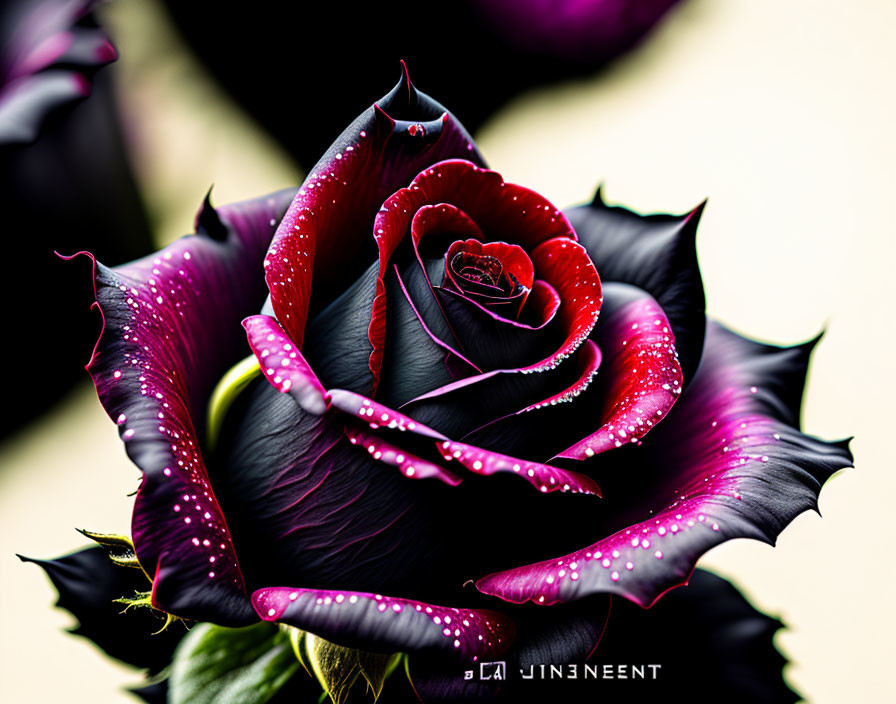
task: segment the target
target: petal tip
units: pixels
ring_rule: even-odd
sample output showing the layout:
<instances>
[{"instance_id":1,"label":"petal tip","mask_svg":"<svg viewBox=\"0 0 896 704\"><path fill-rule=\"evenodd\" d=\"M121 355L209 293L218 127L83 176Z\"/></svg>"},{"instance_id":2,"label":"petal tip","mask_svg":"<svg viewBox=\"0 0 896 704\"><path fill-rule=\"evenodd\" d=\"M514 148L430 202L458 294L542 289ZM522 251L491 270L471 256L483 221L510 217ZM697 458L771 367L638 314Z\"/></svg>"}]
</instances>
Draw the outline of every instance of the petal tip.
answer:
<instances>
[{"instance_id":1,"label":"petal tip","mask_svg":"<svg viewBox=\"0 0 896 704\"><path fill-rule=\"evenodd\" d=\"M205 196L202 204L194 219L194 229L197 234L204 235L218 241L222 241L226 239L228 234L228 229L221 219L219 214L211 202L211 194L215 184L211 184Z\"/></svg>"}]
</instances>

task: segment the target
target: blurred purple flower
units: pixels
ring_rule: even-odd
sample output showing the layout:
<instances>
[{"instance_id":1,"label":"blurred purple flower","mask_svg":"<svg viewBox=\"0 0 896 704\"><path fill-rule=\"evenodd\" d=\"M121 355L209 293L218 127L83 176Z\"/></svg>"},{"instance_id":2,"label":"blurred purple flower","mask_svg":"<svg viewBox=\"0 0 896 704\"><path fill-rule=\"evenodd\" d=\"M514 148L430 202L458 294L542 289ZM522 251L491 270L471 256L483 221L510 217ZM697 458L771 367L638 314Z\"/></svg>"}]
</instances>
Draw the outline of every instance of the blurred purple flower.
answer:
<instances>
[{"instance_id":1,"label":"blurred purple flower","mask_svg":"<svg viewBox=\"0 0 896 704\"><path fill-rule=\"evenodd\" d=\"M0 145L33 142L37 137L42 124L50 113L89 95L92 75L99 68L115 60L117 55L105 32L96 26L90 14L95 0L15 0L7 4L0 16Z\"/></svg>"},{"instance_id":2,"label":"blurred purple flower","mask_svg":"<svg viewBox=\"0 0 896 704\"><path fill-rule=\"evenodd\" d=\"M679 0L484 0L472 4L491 29L520 52L559 59L596 63L610 59L633 47Z\"/></svg>"}]
</instances>

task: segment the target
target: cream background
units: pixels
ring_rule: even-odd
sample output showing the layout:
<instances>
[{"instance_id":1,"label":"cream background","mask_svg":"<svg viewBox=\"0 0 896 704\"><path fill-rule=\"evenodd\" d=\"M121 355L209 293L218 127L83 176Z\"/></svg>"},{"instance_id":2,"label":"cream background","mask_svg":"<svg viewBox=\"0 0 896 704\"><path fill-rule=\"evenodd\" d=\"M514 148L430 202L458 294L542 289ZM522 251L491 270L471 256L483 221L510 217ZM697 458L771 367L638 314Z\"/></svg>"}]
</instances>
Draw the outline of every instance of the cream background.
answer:
<instances>
[{"instance_id":1,"label":"cream background","mask_svg":"<svg viewBox=\"0 0 896 704\"><path fill-rule=\"evenodd\" d=\"M896 335L888 312L894 297L892 195L896 189L896 108L892 76L896 63L896 4L889 0L854 3L813 0L689 0L645 44L600 77L535 92L506 107L480 134L478 142L493 168L564 206L587 199L601 180L608 199L641 210L683 212L710 196L697 241L711 314L747 334L784 344L801 341L828 327L814 358L803 415L806 431L830 438L853 434L857 468L840 474L822 491L820 516L803 514L782 536L776 548L740 540L718 547L701 562L736 580L757 606L782 617L791 626L777 641L793 662L787 672L792 684L817 704L896 701L890 665L896 608L890 594L896 573L889 541L896 481L892 468L893 376L891 361ZM54 557L82 544L73 526L105 530L126 529L137 473L127 462L114 430L85 384L38 425L0 446L0 694L2 702L127 702L119 687L138 681L132 672L105 659L90 644L61 632L71 618L52 607L53 593L39 569L18 563L12 552ZM241 198L294 183L298 170L203 78L149 1L122 0L105 11L123 56L118 67L133 124L131 137L141 156L139 175L161 242L188 231L196 205L213 181L217 203ZM414 76L421 88L439 95L423 76ZM351 75L336 77L350 89ZM384 76L384 92L395 77Z\"/></svg>"}]
</instances>

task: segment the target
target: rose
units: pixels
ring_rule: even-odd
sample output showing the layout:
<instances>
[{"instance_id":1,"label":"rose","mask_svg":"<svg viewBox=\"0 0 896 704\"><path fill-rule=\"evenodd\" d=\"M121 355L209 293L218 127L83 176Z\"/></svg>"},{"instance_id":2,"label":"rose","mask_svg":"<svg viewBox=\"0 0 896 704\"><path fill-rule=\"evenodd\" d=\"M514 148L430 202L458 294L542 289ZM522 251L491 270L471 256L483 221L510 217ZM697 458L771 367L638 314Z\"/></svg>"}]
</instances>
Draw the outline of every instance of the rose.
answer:
<instances>
[{"instance_id":1,"label":"rose","mask_svg":"<svg viewBox=\"0 0 896 704\"><path fill-rule=\"evenodd\" d=\"M851 461L847 446L805 436L796 429L803 377L812 344L783 349L754 343L706 320L693 240L699 214L643 217L596 202L563 214L541 197L484 169L478 151L452 115L412 86L405 75L395 89L351 124L298 190L214 210L207 201L197 219L197 233L148 258L113 270L96 265L97 301L106 325L89 366L102 403L118 424L129 455L144 472L131 523L136 556L152 581L151 605L175 616L233 626L275 620L348 647L409 653L412 679L424 698L457 695L459 664L502 657L515 664L581 661L593 650L608 612L602 594L619 594L645 607L688 579L700 554L724 540L747 536L771 541L797 513L814 506L823 481ZM220 378L246 351L242 320L255 359ZM255 369L264 377L237 394Z\"/></svg>"},{"instance_id":2,"label":"rose","mask_svg":"<svg viewBox=\"0 0 896 704\"><path fill-rule=\"evenodd\" d=\"M90 14L95 4L93 0L12 0L0 14L0 146L27 144L36 139L44 121L50 114L87 97L91 90L90 79L97 69L115 60L117 55L104 32L93 23Z\"/></svg>"}]
</instances>

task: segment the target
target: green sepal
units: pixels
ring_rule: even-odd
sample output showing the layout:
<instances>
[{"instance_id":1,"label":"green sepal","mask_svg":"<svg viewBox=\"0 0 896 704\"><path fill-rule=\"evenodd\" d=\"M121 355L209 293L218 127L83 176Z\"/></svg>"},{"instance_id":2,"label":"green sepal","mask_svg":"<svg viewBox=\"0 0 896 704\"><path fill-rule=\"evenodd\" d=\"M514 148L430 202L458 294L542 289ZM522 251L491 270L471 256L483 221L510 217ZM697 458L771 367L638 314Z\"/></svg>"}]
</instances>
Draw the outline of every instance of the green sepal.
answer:
<instances>
[{"instance_id":1,"label":"green sepal","mask_svg":"<svg viewBox=\"0 0 896 704\"><path fill-rule=\"evenodd\" d=\"M375 701L379 698L386 680L398 666L402 658L402 653L383 654L369 653L358 651L361 673L373 693Z\"/></svg>"},{"instance_id":2,"label":"green sepal","mask_svg":"<svg viewBox=\"0 0 896 704\"><path fill-rule=\"evenodd\" d=\"M293 651L297 659L308 675L314 677L314 675L304 655L304 641L307 634L303 630L293 627L281 624L280 627L288 634Z\"/></svg>"},{"instance_id":3,"label":"green sepal","mask_svg":"<svg viewBox=\"0 0 896 704\"><path fill-rule=\"evenodd\" d=\"M342 704L348 693L360 674L356 651L337 645L318 637L308 632L304 639L304 647L314 675L334 704Z\"/></svg>"},{"instance_id":4,"label":"green sepal","mask_svg":"<svg viewBox=\"0 0 896 704\"><path fill-rule=\"evenodd\" d=\"M101 533L80 529L75 529L81 534L97 543L105 550L108 557L113 563L120 566L141 569L150 581L149 575L143 569L137 557L133 541L129 536L122 534Z\"/></svg>"},{"instance_id":5,"label":"green sepal","mask_svg":"<svg viewBox=\"0 0 896 704\"><path fill-rule=\"evenodd\" d=\"M398 665L402 657L402 653L374 653L342 646L332 643L310 633L306 633L303 637L296 637L300 645L298 656L302 658L302 650L310 665L314 675L334 704L342 704L354 684L362 678L373 693L375 701L380 696L386 679Z\"/></svg>"}]
</instances>

